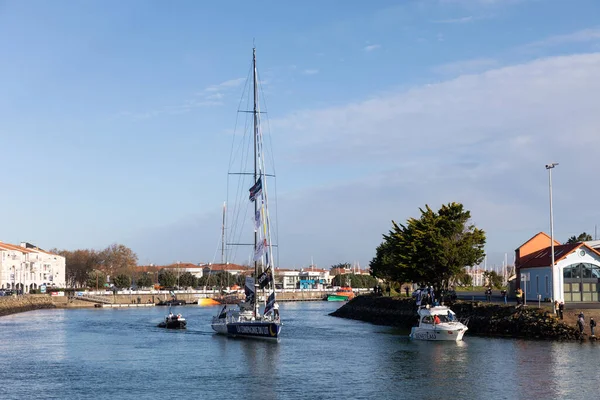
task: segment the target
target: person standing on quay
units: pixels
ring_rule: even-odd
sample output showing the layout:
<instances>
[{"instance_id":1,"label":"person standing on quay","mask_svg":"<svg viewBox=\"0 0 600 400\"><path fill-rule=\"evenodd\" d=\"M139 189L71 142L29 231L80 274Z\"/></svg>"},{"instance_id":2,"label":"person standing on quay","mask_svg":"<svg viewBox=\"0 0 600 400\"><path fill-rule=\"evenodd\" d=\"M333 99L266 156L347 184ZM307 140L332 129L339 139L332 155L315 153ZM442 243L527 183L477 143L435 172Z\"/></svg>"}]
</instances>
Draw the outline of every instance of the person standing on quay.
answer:
<instances>
[{"instance_id":1,"label":"person standing on quay","mask_svg":"<svg viewBox=\"0 0 600 400\"><path fill-rule=\"evenodd\" d=\"M583 335L584 329L584 318L583 313L580 313L577 322L577 324L580 334Z\"/></svg>"},{"instance_id":2,"label":"person standing on quay","mask_svg":"<svg viewBox=\"0 0 600 400\"><path fill-rule=\"evenodd\" d=\"M564 308L564 303L562 300L559 304L559 308L558 309L559 313L559 317L562 321L563 320Z\"/></svg>"},{"instance_id":3,"label":"person standing on quay","mask_svg":"<svg viewBox=\"0 0 600 400\"><path fill-rule=\"evenodd\" d=\"M591 336L594 337L595 337L595 331L596 323L593 318L590 318L590 323Z\"/></svg>"}]
</instances>

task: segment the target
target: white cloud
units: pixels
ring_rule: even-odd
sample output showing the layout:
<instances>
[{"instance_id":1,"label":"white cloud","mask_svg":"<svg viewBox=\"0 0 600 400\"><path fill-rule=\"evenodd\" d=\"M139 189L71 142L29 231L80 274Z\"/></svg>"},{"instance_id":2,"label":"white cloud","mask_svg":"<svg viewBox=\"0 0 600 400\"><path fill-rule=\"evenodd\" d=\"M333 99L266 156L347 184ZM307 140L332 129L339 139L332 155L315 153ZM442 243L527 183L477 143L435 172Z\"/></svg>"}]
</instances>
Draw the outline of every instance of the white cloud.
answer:
<instances>
[{"instance_id":1,"label":"white cloud","mask_svg":"<svg viewBox=\"0 0 600 400\"><path fill-rule=\"evenodd\" d=\"M381 48L381 45L377 44L372 44L374 45L368 45L363 48L364 51L369 52L376 50Z\"/></svg>"},{"instance_id":2,"label":"white cloud","mask_svg":"<svg viewBox=\"0 0 600 400\"><path fill-rule=\"evenodd\" d=\"M567 34L561 35L555 35L540 41L529 43L523 47L544 47L557 46L565 44L587 42L600 40L600 28L589 28Z\"/></svg>"},{"instance_id":3,"label":"white cloud","mask_svg":"<svg viewBox=\"0 0 600 400\"><path fill-rule=\"evenodd\" d=\"M498 61L490 58L479 58L477 59L467 60L454 62L440 65L433 68L432 67L432 71L439 74L445 74L454 75L471 73L478 72L489 69L498 65Z\"/></svg>"},{"instance_id":4,"label":"white cloud","mask_svg":"<svg viewBox=\"0 0 600 400\"><path fill-rule=\"evenodd\" d=\"M471 16L467 16L465 17L451 19L439 20L431 21L435 23L446 24L461 24L471 22L475 19Z\"/></svg>"},{"instance_id":5,"label":"white cloud","mask_svg":"<svg viewBox=\"0 0 600 400\"><path fill-rule=\"evenodd\" d=\"M305 69L303 72L303 74L307 75L311 75L318 74L319 72L319 70L317 69Z\"/></svg>"},{"instance_id":6,"label":"white cloud","mask_svg":"<svg viewBox=\"0 0 600 400\"><path fill-rule=\"evenodd\" d=\"M362 254L361 261L374 256L373 235L386 232L392 218L401 221L416 214L426 202L435 206L451 201L461 201L472 211L474 222L489 232L488 250L500 254L511 251L539 230L547 230L547 173L543 166L553 160L561 163L553 173L556 237L567 237L574 231L589 230L590 221L600 221L600 212L596 204L600 191L590 180L590 173L596 170L600 120L596 96L600 91L600 52L548 58L459 77L448 81L385 94L344 106L296 112L271 122L272 132L285 132L284 159L297 162L299 168L314 168L320 188L298 187L298 199L318 199L318 204L301 206L289 199L294 225L295 234L318 243L331 235L331 230L316 235L310 228L316 224L335 226L338 243L344 243L343 248ZM339 169L357 171L352 180L340 182ZM339 248L328 246L332 254L343 253Z\"/></svg>"},{"instance_id":7,"label":"white cloud","mask_svg":"<svg viewBox=\"0 0 600 400\"><path fill-rule=\"evenodd\" d=\"M234 79L229 80L219 83L220 84L210 86L205 89L205 91L209 92L213 92L218 91L225 89L234 88L239 86L247 79L245 78L236 78Z\"/></svg>"},{"instance_id":8,"label":"white cloud","mask_svg":"<svg viewBox=\"0 0 600 400\"><path fill-rule=\"evenodd\" d=\"M209 95L205 97L208 100L219 100L224 98L225 96L223 93L217 92L216 93Z\"/></svg>"}]
</instances>

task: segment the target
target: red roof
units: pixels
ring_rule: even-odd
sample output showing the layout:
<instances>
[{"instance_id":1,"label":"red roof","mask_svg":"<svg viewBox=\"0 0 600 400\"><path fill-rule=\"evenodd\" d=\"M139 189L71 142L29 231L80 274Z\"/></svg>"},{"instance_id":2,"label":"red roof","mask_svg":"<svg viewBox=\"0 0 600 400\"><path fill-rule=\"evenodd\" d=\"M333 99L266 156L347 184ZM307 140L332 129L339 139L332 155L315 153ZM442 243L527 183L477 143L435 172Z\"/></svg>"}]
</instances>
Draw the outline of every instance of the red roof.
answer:
<instances>
[{"instance_id":1,"label":"red roof","mask_svg":"<svg viewBox=\"0 0 600 400\"><path fill-rule=\"evenodd\" d=\"M43 250L37 247L33 248L28 248L3 242L0 241L0 249L9 250L19 251L23 253L31 253L40 252L52 255L57 255L44 250Z\"/></svg>"},{"instance_id":2,"label":"red roof","mask_svg":"<svg viewBox=\"0 0 600 400\"><path fill-rule=\"evenodd\" d=\"M523 268L546 267L550 266L552 262L551 257L551 247L549 247L542 249L527 255L519 260L518 265L519 269ZM554 246L554 253L555 263L566 257L580 247L585 247L590 251L600 255L599 252L583 243L572 243L562 245Z\"/></svg>"},{"instance_id":3,"label":"red roof","mask_svg":"<svg viewBox=\"0 0 600 400\"><path fill-rule=\"evenodd\" d=\"M246 271L252 269L249 267L243 266L235 264L210 264L208 265L204 265L203 267L204 269L208 268L212 271Z\"/></svg>"}]
</instances>

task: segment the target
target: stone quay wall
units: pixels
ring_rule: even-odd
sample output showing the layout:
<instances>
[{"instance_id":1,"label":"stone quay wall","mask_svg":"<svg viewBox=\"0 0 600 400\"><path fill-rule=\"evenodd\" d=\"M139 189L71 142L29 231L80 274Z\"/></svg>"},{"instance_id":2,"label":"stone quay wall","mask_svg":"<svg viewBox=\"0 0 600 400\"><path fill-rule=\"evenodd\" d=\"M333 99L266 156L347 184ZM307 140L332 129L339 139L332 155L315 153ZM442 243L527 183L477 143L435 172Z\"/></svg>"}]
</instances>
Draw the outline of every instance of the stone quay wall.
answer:
<instances>
[{"instance_id":1,"label":"stone quay wall","mask_svg":"<svg viewBox=\"0 0 600 400\"><path fill-rule=\"evenodd\" d=\"M468 334L485 336L536 339L565 340L579 340L583 338L575 327L562 322L547 310L529 306L525 307L519 307L479 302L456 301L451 307L461 321L467 325L469 329ZM375 324L409 328L419 323L414 300L406 298L359 296L330 314L339 317L359 320Z\"/></svg>"},{"instance_id":2,"label":"stone quay wall","mask_svg":"<svg viewBox=\"0 0 600 400\"><path fill-rule=\"evenodd\" d=\"M45 295L27 295L23 296L0 296L0 316L40 309L58 308L57 307L52 297Z\"/></svg>"}]
</instances>

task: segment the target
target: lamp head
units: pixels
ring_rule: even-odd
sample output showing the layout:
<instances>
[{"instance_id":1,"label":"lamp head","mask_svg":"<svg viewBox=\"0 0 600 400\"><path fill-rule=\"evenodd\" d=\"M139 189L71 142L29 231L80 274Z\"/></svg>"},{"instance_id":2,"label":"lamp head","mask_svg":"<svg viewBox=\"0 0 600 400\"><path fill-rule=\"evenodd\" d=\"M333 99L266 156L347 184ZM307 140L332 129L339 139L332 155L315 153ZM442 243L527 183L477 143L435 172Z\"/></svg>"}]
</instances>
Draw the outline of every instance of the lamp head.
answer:
<instances>
[{"instance_id":1,"label":"lamp head","mask_svg":"<svg viewBox=\"0 0 600 400\"><path fill-rule=\"evenodd\" d=\"M551 164L546 164L545 168L547 169L551 169L560 164L558 163L549 163Z\"/></svg>"}]
</instances>

